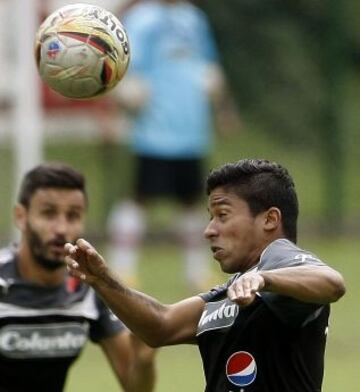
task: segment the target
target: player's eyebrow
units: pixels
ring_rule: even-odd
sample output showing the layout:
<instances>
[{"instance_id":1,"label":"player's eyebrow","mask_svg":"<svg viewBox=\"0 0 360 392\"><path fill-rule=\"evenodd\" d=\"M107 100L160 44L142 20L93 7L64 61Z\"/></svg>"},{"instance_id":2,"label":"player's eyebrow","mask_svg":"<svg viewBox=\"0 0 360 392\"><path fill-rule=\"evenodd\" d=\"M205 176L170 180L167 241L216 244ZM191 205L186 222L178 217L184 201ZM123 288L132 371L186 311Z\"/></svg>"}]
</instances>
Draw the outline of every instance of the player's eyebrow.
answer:
<instances>
[{"instance_id":1,"label":"player's eyebrow","mask_svg":"<svg viewBox=\"0 0 360 392\"><path fill-rule=\"evenodd\" d=\"M226 205L231 205L231 201L226 197L220 197L210 201L209 205L210 207L214 207Z\"/></svg>"},{"instance_id":2,"label":"player's eyebrow","mask_svg":"<svg viewBox=\"0 0 360 392\"><path fill-rule=\"evenodd\" d=\"M81 205L71 205L68 210L71 211L81 211L85 210L85 207Z\"/></svg>"},{"instance_id":3,"label":"player's eyebrow","mask_svg":"<svg viewBox=\"0 0 360 392\"><path fill-rule=\"evenodd\" d=\"M44 201L41 205L42 208L56 208L57 206L56 204L50 201Z\"/></svg>"},{"instance_id":4,"label":"player's eyebrow","mask_svg":"<svg viewBox=\"0 0 360 392\"><path fill-rule=\"evenodd\" d=\"M41 207L44 208L52 208L56 209L59 208L58 204L54 202L50 201L47 201L43 202ZM84 208L82 205L78 204L70 204L67 209L70 210L84 210Z\"/></svg>"}]
</instances>

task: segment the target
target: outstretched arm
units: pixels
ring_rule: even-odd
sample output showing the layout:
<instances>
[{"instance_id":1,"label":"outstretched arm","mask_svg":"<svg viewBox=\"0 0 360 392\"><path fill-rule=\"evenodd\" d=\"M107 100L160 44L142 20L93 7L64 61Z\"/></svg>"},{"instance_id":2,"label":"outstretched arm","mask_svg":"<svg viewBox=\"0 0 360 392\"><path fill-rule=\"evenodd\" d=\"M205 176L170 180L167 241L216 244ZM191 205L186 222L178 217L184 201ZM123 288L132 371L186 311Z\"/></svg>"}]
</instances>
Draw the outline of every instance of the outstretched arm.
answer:
<instances>
[{"instance_id":1,"label":"outstretched arm","mask_svg":"<svg viewBox=\"0 0 360 392\"><path fill-rule=\"evenodd\" d=\"M103 259L93 246L83 239L79 239L75 245L65 244L67 266L71 274L83 280L92 286L117 316L139 337L152 347L181 343L189 343L194 341L198 322L201 316L205 302L199 297L192 297L171 305L162 304L152 297L127 287L122 282L108 267Z\"/></svg>"},{"instance_id":2,"label":"outstretched arm","mask_svg":"<svg viewBox=\"0 0 360 392\"><path fill-rule=\"evenodd\" d=\"M228 289L228 297L233 301L244 306L250 304L254 300L256 292L267 291L294 298L303 302L323 304L334 302L343 296L345 292L345 287L343 278L337 271L327 266L296 266L263 271L249 272L239 277Z\"/></svg>"},{"instance_id":3,"label":"outstretched arm","mask_svg":"<svg viewBox=\"0 0 360 392\"><path fill-rule=\"evenodd\" d=\"M156 351L148 346L140 340L128 330L124 330L111 337L101 340L100 344L110 363L120 383L123 387L125 392L151 392L155 390L156 375L155 362L155 355Z\"/></svg>"}]
</instances>

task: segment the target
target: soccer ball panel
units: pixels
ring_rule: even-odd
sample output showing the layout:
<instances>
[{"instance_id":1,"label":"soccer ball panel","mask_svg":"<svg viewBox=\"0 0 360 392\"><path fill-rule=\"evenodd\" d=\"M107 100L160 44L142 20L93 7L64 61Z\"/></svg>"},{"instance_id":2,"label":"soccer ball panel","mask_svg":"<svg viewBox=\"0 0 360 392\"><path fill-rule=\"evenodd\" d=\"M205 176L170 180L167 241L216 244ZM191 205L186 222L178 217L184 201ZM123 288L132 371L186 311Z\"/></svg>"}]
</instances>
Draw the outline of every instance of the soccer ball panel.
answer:
<instances>
[{"instance_id":1,"label":"soccer ball panel","mask_svg":"<svg viewBox=\"0 0 360 392\"><path fill-rule=\"evenodd\" d=\"M128 40L125 30L119 21L114 15L100 7L82 4L75 4L63 7L48 17L39 28L36 38L35 49L36 62L42 79L53 89L66 97L77 98L90 98L109 91L121 80L127 69L130 57Z\"/></svg>"}]
</instances>

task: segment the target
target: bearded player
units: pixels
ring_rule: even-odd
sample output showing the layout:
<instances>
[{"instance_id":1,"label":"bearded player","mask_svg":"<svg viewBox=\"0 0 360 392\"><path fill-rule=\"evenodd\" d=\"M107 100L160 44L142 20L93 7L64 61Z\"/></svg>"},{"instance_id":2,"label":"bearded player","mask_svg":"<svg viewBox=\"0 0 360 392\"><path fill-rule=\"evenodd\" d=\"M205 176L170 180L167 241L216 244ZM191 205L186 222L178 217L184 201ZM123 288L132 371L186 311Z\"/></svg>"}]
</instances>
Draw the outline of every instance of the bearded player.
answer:
<instances>
[{"instance_id":1,"label":"bearded player","mask_svg":"<svg viewBox=\"0 0 360 392\"><path fill-rule=\"evenodd\" d=\"M23 179L14 213L15 223L21 234L19 243L2 251L0 257L0 390L10 392L37 391L56 392L64 389L68 370L80 354L88 339L100 345L124 390L128 392L151 392L155 381L154 366L154 351L132 335L118 318L114 316L89 287L77 279L69 276L64 263L64 243L69 242L74 243L83 233L88 201L84 177L72 168L61 164L42 164L29 171Z\"/></svg>"}]
</instances>

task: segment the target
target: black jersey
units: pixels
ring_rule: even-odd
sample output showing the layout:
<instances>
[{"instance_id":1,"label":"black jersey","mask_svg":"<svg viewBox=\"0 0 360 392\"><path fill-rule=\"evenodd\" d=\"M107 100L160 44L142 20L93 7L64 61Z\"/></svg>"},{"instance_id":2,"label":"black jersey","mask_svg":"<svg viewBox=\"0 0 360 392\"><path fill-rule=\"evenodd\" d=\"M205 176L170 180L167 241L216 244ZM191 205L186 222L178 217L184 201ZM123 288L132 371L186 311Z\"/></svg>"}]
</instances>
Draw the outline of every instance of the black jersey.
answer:
<instances>
[{"instance_id":1,"label":"black jersey","mask_svg":"<svg viewBox=\"0 0 360 392\"><path fill-rule=\"evenodd\" d=\"M197 339L203 363L206 380L206 392L321 392L324 356L329 313L329 305L309 304L291 298L268 292L261 292L250 306L241 308L226 297L226 289L241 274L237 274L224 285L215 288L202 296L206 304L198 326ZM300 249L288 240L282 239L275 241L265 249L256 268L260 271L300 265L324 265L316 256Z\"/></svg>"},{"instance_id":2,"label":"black jersey","mask_svg":"<svg viewBox=\"0 0 360 392\"><path fill-rule=\"evenodd\" d=\"M110 312L95 294L91 288L74 278L70 277L60 286L52 288L44 287L24 280L19 276L15 254L10 250L1 251L0 257L0 392L23 392L27 391L46 392L55 392L63 390L68 369L74 360L78 357L88 338L95 342L112 335L123 329L124 325Z\"/></svg>"}]
</instances>

